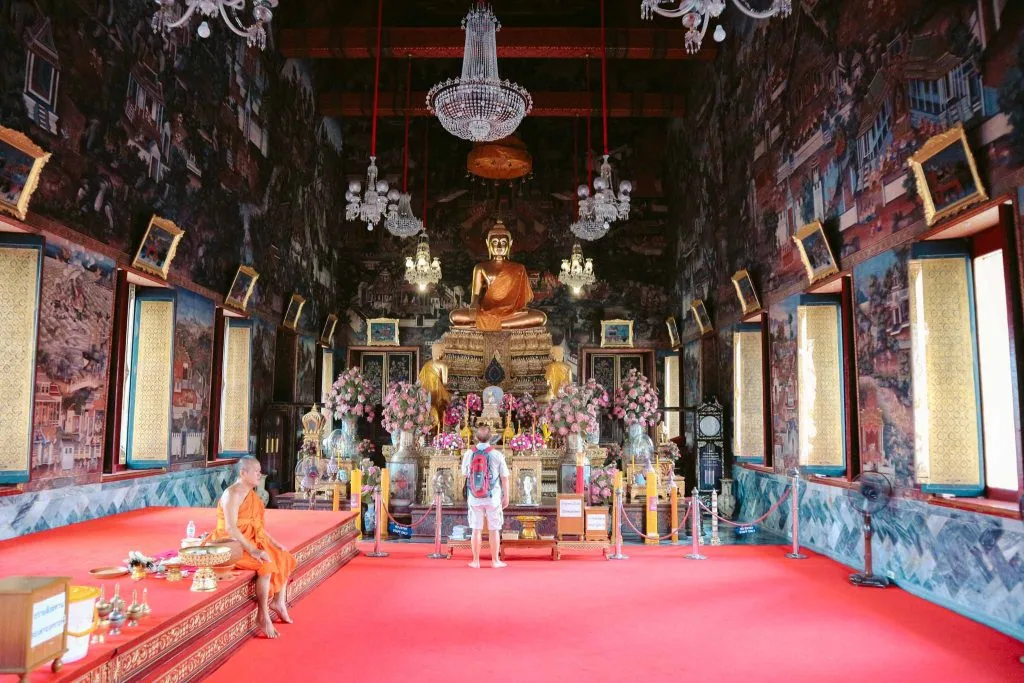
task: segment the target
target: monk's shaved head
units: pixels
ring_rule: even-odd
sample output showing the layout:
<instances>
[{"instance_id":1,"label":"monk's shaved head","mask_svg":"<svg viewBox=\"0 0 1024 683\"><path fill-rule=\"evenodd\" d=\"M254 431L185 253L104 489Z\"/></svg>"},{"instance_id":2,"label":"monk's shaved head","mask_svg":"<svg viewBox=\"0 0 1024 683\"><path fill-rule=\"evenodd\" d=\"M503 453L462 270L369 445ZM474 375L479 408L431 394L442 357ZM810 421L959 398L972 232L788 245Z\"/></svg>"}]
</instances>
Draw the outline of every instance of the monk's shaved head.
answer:
<instances>
[{"instance_id":1,"label":"monk's shaved head","mask_svg":"<svg viewBox=\"0 0 1024 683\"><path fill-rule=\"evenodd\" d=\"M248 455L241 457L238 461L237 466L239 474L245 473L260 468L260 462L255 456Z\"/></svg>"}]
</instances>

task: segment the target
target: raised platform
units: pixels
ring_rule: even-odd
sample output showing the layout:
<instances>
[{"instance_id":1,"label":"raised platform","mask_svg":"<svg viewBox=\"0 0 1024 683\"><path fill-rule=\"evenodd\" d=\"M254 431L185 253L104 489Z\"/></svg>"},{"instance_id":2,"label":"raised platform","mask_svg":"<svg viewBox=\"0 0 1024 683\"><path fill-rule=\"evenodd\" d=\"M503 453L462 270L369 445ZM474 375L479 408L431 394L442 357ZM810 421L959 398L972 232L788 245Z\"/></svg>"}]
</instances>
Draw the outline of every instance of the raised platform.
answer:
<instances>
[{"instance_id":1,"label":"raised platform","mask_svg":"<svg viewBox=\"0 0 1024 683\"><path fill-rule=\"evenodd\" d=\"M445 362L449 365L448 387L465 393L482 391L487 385L497 383L504 391L530 392L535 396L543 396L547 389L544 372L549 361L552 342L551 333L544 327L530 329L494 332L483 332L475 329L453 328L443 335L441 341L445 347ZM504 371L504 380L499 382L486 381L486 368L495 359Z\"/></svg>"},{"instance_id":2,"label":"raised platform","mask_svg":"<svg viewBox=\"0 0 1024 683\"><path fill-rule=\"evenodd\" d=\"M200 534L215 527L216 514L213 508L146 508L0 542L0 575L70 576L74 585L105 586L108 599L119 582L122 596L130 603L132 590L146 588L152 612L133 628L124 627L120 636L105 635L105 643L91 643L87 657L68 664L56 675L47 666L36 670L31 677L32 682L72 682L106 683L138 681L175 683L202 679L256 631L255 572L238 570L219 582L215 593L190 592L191 578L173 583L151 577L135 583L126 576L101 582L87 573L90 568L121 564L130 549L153 555L177 548L189 520L194 520ZM266 523L273 536L296 555L297 567L288 588L289 603L295 601L345 565L357 552L354 514L291 510L267 510Z\"/></svg>"}]
</instances>

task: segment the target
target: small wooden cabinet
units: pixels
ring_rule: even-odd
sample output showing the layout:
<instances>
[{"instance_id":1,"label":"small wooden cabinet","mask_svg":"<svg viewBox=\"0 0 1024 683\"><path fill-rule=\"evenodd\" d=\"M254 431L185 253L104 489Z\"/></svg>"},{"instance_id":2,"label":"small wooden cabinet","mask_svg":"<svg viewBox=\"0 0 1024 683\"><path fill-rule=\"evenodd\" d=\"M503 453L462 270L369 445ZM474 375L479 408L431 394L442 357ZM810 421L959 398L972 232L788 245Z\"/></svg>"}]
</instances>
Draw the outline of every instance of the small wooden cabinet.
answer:
<instances>
[{"instance_id":1,"label":"small wooden cabinet","mask_svg":"<svg viewBox=\"0 0 1024 683\"><path fill-rule=\"evenodd\" d=\"M22 683L28 682L30 672L47 661L52 661L51 669L55 672L61 668L61 659L66 651L66 631L69 603L69 577L37 577L15 576L0 580L0 613L4 617L0 622L0 674L20 674Z\"/></svg>"}]
</instances>

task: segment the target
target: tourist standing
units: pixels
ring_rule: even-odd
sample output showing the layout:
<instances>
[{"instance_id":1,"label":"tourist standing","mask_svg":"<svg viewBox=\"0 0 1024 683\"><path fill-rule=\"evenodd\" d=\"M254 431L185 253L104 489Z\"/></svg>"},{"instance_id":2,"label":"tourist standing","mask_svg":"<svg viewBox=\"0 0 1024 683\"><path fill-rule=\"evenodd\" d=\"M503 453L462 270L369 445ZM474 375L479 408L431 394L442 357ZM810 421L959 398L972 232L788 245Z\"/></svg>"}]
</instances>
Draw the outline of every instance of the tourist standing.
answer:
<instances>
[{"instance_id":1,"label":"tourist standing","mask_svg":"<svg viewBox=\"0 0 1024 683\"><path fill-rule=\"evenodd\" d=\"M468 523L472 530L472 546L473 558L470 567L479 568L482 543L482 530L485 517L487 521L493 568L498 568L506 566L500 559L500 537L503 524L503 509L509 505L509 471L503 453L493 447L491 429L485 425L476 429L475 435L476 445L464 452L461 468L467 480Z\"/></svg>"}]
</instances>

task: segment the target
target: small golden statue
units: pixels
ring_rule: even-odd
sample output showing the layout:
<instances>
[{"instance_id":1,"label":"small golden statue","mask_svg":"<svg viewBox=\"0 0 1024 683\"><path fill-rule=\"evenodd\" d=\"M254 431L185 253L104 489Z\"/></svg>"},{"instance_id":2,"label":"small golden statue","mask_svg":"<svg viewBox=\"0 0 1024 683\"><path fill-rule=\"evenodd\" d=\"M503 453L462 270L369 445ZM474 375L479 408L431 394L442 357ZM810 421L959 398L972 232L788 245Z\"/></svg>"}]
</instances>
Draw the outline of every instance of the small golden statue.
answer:
<instances>
[{"instance_id":1,"label":"small golden statue","mask_svg":"<svg viewBox=\"0 0 1024 683\"><path fill-rule=\"evenodd\" d=\"M505 426L502 434L503 444L508 445L514 437L515 433L512 424L512 417L511 419L512 411L510 407L506 414Z\"/></svg>"},{"instance_id":2,"label":"small golden statue","mask_svg":"<svg viewBox=\"0 0 1024 683\"><path fill-rule=\"evenodd\" d=\"M317 457L322 457L322 445L323 432L326 426L326 419L321 412L317 404L314 404L308 413L302 415L301 420L303 427L303 436L304 442L310 442L314 443L316 447Z\"/></svg>"},{"instance_id":3,"label":"small golden statue","mask_svg":"<svg viewBox=\"0 0 1024 683\"><path fill-rule=\"evenodd\" d=\"M564 362L564 349L560 346L551 346L550 356L552 360L546 367L545 372L545 378L549 388L547 399L549 401L553 400L557 395L562 386L571 383L571 368L568 364Z\"/></svg>"},{"instance_id":4,"label":"small golden statue","mask_svg":"<svg viewBox=\"0 0 1024 683\"><path fill-rule=\"evenodd\" d=\"M495 331L541 327L546 324L547 316L542 311L526 308L534 298L525 267L521 264L508 260L513 240L510 232L499 219L487 234L486 242L490 260L474 267L471 286L472 295L469 308L454 309L450 314L450 321L454 327L475 328L482 331Z\"/></svg>"},{"instance_id":5,"label":"small golden statue","mask_svg":"<svg viewBox=\"0 0 1024 683\"><path fill-rule=\"evenodd\" d=\"M436 342L431 347L431 360L425 363L418 376L419 383L430 395L430 406L432 421L440 427L443 422L444 414L451 400L450 394L446 387L448 379L448 366L443 361L445 350L444 343Z\"/></svg>"}]
</instances>

